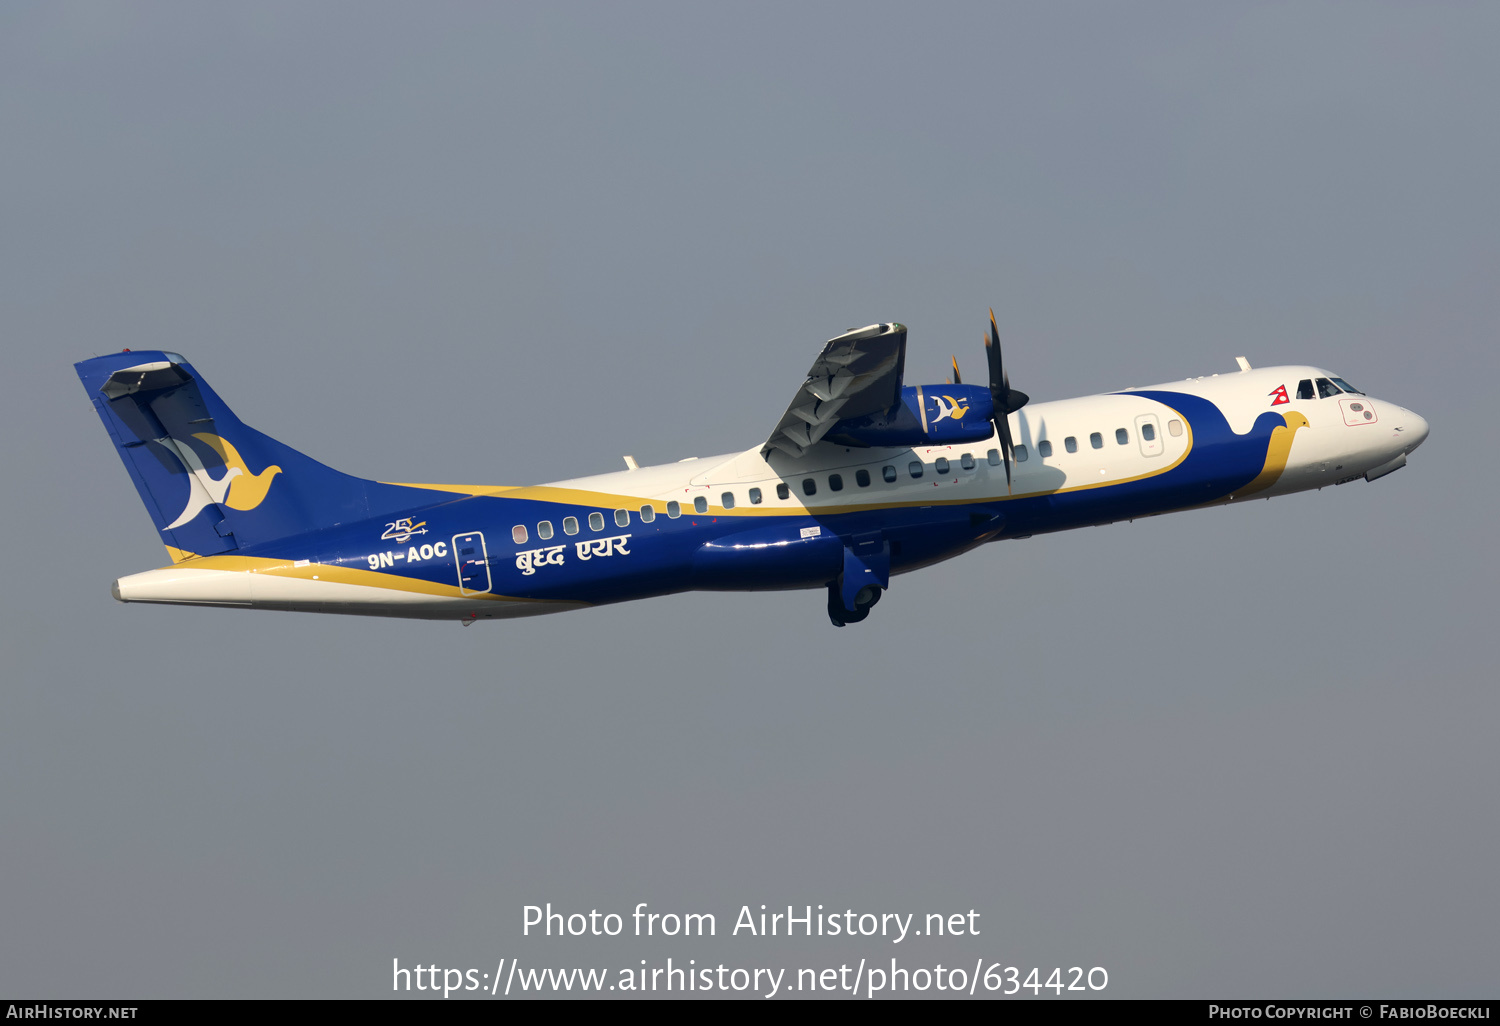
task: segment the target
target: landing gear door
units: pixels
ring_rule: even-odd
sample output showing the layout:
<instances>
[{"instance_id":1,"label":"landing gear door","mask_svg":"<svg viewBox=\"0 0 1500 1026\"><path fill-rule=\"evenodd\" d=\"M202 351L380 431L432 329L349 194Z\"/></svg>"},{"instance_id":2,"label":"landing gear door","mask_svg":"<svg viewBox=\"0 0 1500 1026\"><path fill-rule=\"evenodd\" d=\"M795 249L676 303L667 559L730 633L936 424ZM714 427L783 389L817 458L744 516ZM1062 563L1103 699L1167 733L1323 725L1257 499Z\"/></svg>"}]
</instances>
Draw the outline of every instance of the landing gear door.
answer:
<instances>
[{"instance_id":1,"label":"landing gear door","mask_svg":"<svg viewBox=\"0 0 1500 1026\"><path fill-rule=\"evenodd\" d=\"M452 549L457 567L460 592L465 596L491 592L492 584L485 544L482 531L453 536Z\"/></svg>"},{"instance_id":2,"label":"landing gear door","mask_svg":"<svg viewBox=\"0 0 1500 1026\"><path fill-rule=\"evenodd\" d=\"M1153 457L1161 455L1164 451L1159 422L1155 414L1146 414L1135 417L1136 432L1142 456Z\"/></svg>"}]
</instances>

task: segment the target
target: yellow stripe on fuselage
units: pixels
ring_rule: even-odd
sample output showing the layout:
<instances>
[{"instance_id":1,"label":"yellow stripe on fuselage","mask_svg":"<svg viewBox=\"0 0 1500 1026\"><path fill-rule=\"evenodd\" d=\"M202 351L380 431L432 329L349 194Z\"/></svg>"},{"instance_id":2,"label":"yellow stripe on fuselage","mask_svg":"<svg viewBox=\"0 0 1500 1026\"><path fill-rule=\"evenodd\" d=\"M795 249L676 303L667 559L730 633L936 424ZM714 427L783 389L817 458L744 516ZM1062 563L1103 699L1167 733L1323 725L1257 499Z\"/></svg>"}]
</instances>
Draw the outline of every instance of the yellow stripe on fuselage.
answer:
<instances>
[{"instance_id":1,"label":"yellow stripe on fuselage","mask_svg":"<svg viewBox=\"0 0 1500 1026\"><path fill-rule=\"evenodd\" d=\"M1296 412L1282 414L1285 425L1273 429L1269 440L1264 466L1260 473L1244 487L1235 491L1234 496L1240 497L1264 490L1275 484L1285 470L1296 431L1310 426L1306 416Z\"/></svg>"}]
</instances>

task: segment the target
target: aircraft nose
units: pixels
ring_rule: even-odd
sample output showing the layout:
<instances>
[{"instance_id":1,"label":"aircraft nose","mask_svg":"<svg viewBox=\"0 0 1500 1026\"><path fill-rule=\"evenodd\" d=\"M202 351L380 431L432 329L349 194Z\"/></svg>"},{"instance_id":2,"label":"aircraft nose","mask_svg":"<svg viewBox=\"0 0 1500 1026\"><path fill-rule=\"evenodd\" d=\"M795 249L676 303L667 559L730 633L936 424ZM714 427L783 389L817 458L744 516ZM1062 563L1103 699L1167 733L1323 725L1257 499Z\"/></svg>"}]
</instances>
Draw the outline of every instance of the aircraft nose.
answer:
<instances>
[{"instance_id":1,"label":"aircraft nose","mask_svg":"<svg viewBox=\"0 0 1500 1026\"><path fill-rule=\"evenodd\" d=\"M1408 453L1422 444L1428 436L1430 429L1428 422L1419 415L1406 410L1406 424L1403 433L1408 439Z\"/></svg>"}]
</instances>

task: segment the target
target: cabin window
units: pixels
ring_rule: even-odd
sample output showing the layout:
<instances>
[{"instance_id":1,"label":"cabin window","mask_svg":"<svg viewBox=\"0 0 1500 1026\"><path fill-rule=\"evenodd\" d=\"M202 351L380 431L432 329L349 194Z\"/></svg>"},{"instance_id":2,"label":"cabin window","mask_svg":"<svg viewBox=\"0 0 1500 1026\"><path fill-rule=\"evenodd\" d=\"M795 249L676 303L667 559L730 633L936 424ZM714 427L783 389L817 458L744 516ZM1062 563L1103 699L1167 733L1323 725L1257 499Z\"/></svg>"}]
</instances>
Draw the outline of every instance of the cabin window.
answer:
<instances>
[{"instance_id":1,"label":"cabin window","mask_svg":"<svg viewBox=\"0 0 1500 1026\"><path fill-rule=\"evenodd\" d=\"M871 479L868 470L864 469L860 469L856 471L855 478L856 482L859 487L869 487L871 483Z\"/></svg>"},{"instance_id":2,"label":"cabin window","mask_svg":"<svg viewBox=\"0 0 1500 1026\"><path fill-rule=\"evenodd\" d=\"M617 526L621 527L625 527L629 526L630 520L630 511L623 509L618 509L614 511L614 519Z\"/></svg>"},{"instance_id":3,"label":"cabin window","mask_svg":"<svg viewBox=\"0 0 1500 1026\"><path fill-rule=\"evenodd\" d=\"M882 466L882 477L885 482L890 483L896 483L898 476L897 471L895 467L891 465Z\"/></svg>"},{"instance_id":4,"label":"cabin window","mask_svg":"<svg viewBox=\"0 0 1500 1026\"><path fill-rule=\"evenodd\" d=\"M776 492L779 499L784 500L789 499L789 487L785 482L776 484Z\"/></svg>"},{"instance_id":5,"label":"cabin window","mask_svg":"<svg viewBox=\"0 0 1500 1026\"><path fill-rule=\"evenodd\" d=\"M1052 456L1053 452L1053 447L1050 440L1039 440L1038 445L1039 455L1044 459Z\"/></svg>"},{"instance_id":6,"label":"cabin window","mask_svg":"<svg viewBox=\"0 0 1500 1026\"><path fill-rule=\"evenodd\" d=\"M1156 440L1156 432L1153 424L1147 422L1140 426L1142 437L1144 441L1151 442Z\"/></svg>"},{"instance_id":7,"label":"cabin window","mask_svg":"<svg viewBox=\"0 0 1500 1026\"><path fill-rule=\"evenodd\" d=\"M946 475L950 469L950 463L948 459L940 457L935 462L935 472L939 475Z\"/></svg>"},{"instance_id":8,"label":"cabin window","mask_svg":"<svg viewBox=\"0 0 1500 1026\"><path fill-rule=\"evenodd\" d=\"M816 494L817 488L815 479L811 478L803 479L802 488L805 495L811 496Z\"/></svg>"},{"instance_id":9,"label":"cabin window","mask_svg":"<svg viewBox=\"0 0 1500 1026\"><path fill-rule=\"evenodd\" d=\"M1077 440L1075 436L1067 436L1065 439L1065 448L1068 453L1076 453L1078 449Z\"/></svg>"},{"instance_id":10,"label":"cabin window","mask_svg":"<svg viewBox=\"0 0 1500 1026\"><path fill-rule=\"evenodd\" d=\"M1115 433L1116 440L1119 445L1127 445L1129 441L1128 431L1124 428L1118 428Z\"/></svg>"},{"instance_id":11,"label":"cabin window","mask_svg":"<svg viewBox=\"0 0 1500 1026\"><path fill-rule=\"evenodd\" d=\"M831 491L841 491L843 487L843 480L840 474L831 474L829 478L829 486Z\"/></svg>"},{"instance_id":12,"label":"cabin window","mask_svg":"<svg viewBox=\"0 0 1500 1026\"><path fill-rule=\"evenodd\" d=\"M1316 378L1319 398L1327 398L1339 394L1339 390L1328 378Z\"/></svg>"},{"instance_id":13,"label":"cabin window","mask_svg":"<svg viewBox=\"0 0 1500 1026\"><path fill-rule=\"evenodd\" d=\"M563 523L563 528L566 535L576 535L579 531L579 522L576 517L569 516L564 518Z\"/></svg>"},{"instance_id":14,"label":"cabin window","mask_svg":"<svg viewBox=\"0 0 1500 1026\"><path fill-rule=\"evenodd\" d=\"M550 540L553 536L553 526L550 521L543 521L538 523L537 528L537 534L539 539L544 540Z\"/></svg>"},{"instance_id":15,"label":"cabin window","mask_svg":"<svg viewBox=\"0 0 1500 1026\"><path fill-rule=\"evenodd\" d=\"M1180 437L1183 433L1183 425L1181 421L1177 419L1171 419L1168 423L1168 433L1174 437Z\"/></svg>"},{"instance_id":16,"label":"cabin window","mask_svg":"<svg viewBox=\"0 0 1500 1026\"><path fill-rule=\"evenodd\" d=\"M1297 396L1298 399L1306 400L1314 398L1313 384L1311 379L1303 379L1298 383Z\"/></svg>"},{"instance_id":17,"label":"cabin window","mask_svg":"<svg viewBox=\"0 0 1500 1026\"><path fill-rule=\"evenodd\" d=\"M1093 449L1099 449L1103 448L1103 444L1102 434L1099 432L1092 432L1090 435L1090 444Z\"/></svg>"},{"instance_id":18,"label":"cabin window","mask_svg":"<svg viewBox=\"0 0 1500 1026\"><path fill-rule=\"evenodd\" d=\"M681 515L681 508L679 502L675 500L667 501L667 514L669 519L678 519ZM568 533L576 533L576 525L574 530Z\"/></svg>"},{"instance_id":19,"label":"cabin window","mask_svg":"<svg viewBox=\"0 0 1500 1026\"><path fill-rule=\"evenodd\" d=\"M1026 445L1022 444L1014 446L1014 458L1017 463L1027 461L1029 457L1029 452Z\"/></svg>"},{"instance_id":20,"label":"cabin window","mask_svg":"<svg viewBox=\"0 0 1500 1026\"><path fill-rule=\"evenodd\" d=\"M760 488L756 487L749 488L749 499L752 505L757 505L762 503L762 492Z\"/></svg>"},{"instance_id":21,"label":"cabin window","mask_svg":"<svg viewBox=\"0 0 1500 1026\"><path fill-rule=\"evenodd\" d=\"M640 518L643 523L650 523L654 521L656 514L654 507L650 505L645 505L640 508Z\"/></svg>"},{"instance_id":22,"label":"cabin window","mask_svg":"<svg viewBox=\"0 0 1500 1026\"><path fill-rule=\"evenodd\" d=\"M962 453L960 461L961 468L966 471L970 471L974 470L976 465L972 453Z\"/></svg>"},{"instance_id":23,"label":"cabin window","mask_svg":"<svg viewBox=\"0 0 1500 1026\"><path fill-rule=\"evenodd\" d=\"M990 465L997 466L1001 464L1001 455L998 449L990 449L987 453L987 460Z\"/></svg>"},{"instance_id":24,"label":"cabin window","mask_svg":"<svg viewBox=\"0 0 1500 1026\"><path fill-rule=\"evenodd\" d=\"M919 461L910 461L908 468L910 476L915 479L923 476L923 464Z\"/></svg>"},{"instance_id":25,"label":"cabin window","mask_svg":"<svg viewBox=\"0 0 1500 1026\"><path fill-rule=\"evenodd\" d=\"M707 497L703 495L699 495L694 498L693 504L695 512L702 514L708 512L708 502Z\"/></svg>"},{"instance_id":26,"label":"cabin window","mask_svg":"<svg viewBox=\"0 0 1500 1026\"><path fill-rule=\"evenodd\" d=\"M523 544L527 542L528 538L527 528L523 525L517 525L513 527L512 533L513 541L517 544Z\"/></svg>"},{"instance_id":27,"label":"cabin window","mask_svg":"<svg viewBox=\"0 0 1500 1026\"><path fill-rule=\"evenodd\" d=\"M588 519L588 523L591 530L596 532L604 530L604 518L602 512L595 511L590 513Z\"/></svg>"},{"instance_id":28,"label":"cabin window","mask_svg":"<svg viewBox=\"0 0 1500 1026\"><path fill-rule=\"evenodd\" d=\"M731 492L724 492L721 497L721 505L726 510L734 508L735 504L734 494Z\"/></svg>"}]
</instances>

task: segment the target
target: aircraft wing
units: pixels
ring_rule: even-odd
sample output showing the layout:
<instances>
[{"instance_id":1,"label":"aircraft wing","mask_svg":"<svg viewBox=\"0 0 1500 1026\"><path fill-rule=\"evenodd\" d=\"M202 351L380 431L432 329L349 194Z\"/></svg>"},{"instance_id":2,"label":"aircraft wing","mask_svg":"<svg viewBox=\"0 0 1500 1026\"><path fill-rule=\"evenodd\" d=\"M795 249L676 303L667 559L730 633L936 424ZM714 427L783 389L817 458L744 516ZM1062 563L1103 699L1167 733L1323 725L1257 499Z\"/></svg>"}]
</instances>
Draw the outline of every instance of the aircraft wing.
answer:
<instances>
[{"instance_id":1,"label":"aircraft wing","mask_svg":"<svg viewBox=\"0 0 1500 1026\"><path fill-rule=\"evenodd\" d=\"M764 458L774 449L796 458L818 443L837 421L889 410L898 402L903 381L907 328L899 323L882 323L850 331L827 342L777 426L760 450Z\"/></svg>"}]
</instances>

